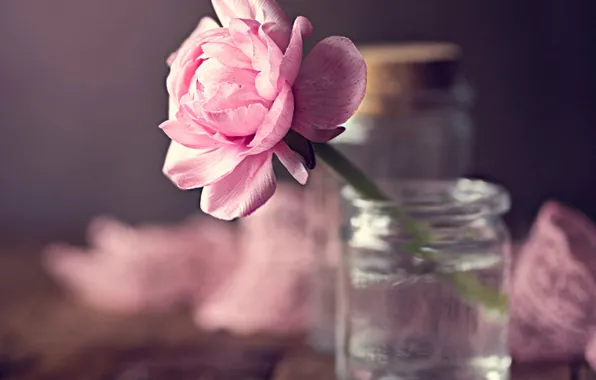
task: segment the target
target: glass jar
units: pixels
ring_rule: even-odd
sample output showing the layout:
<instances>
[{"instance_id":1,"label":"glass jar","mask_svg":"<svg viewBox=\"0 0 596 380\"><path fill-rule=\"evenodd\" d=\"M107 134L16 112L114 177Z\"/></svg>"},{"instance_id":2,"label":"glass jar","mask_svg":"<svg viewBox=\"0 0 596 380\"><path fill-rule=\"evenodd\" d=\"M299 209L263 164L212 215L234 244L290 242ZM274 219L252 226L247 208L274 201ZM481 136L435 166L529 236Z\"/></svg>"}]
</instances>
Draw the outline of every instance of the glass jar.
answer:
<instances>
[{"instance_id":1,"label":"glass jar","mask_svg":"<svg viewBox=\"0 0 596 380\"><path fill-rule=\"evenodd\" d=\"M472 90L466 82L460 81L451 89L418 89L408 100L408 107L377 114L371 114L362 110L346 123L346 131L333 141L334 145L371 178L378 180L413 179L454 179L462 177L469 170L472 145L473 131L469 110L472 97Z\"/></svg>"},{"instance_id":2,"label":"glass jar","mask_svg":"<svg viewBox=\"0 0 596 380\"><path fill-rule=\"evenodd\" d=\"M337 373L341 380L385 380L400 379L497 380L508 379L511 360L507 348L507 316L483 308L482 304L466 301L445 278L459 271L475 276L484 284L505 292L509 273L509 236L500 216L509 209L509 195L500 187L482 181L458 180L454 181L403 181L392 187L395 203L382 203L359 199L345 191L348 202L347 220L343 230L345 249L339 271L336 346ZM405 244L411 239L393 216L397 206L415 220L428 226L429 240L425 249L434 251L438 260L431 263L408 252Z\"/></svg>"},{"instance_id":3,"label":"glass jar","mask_svg":"<svg viewBox=\"0 0 596 380\"><path fill-rule=\"evenodd\" d=\"M416 179L454 180L464 176L469 168L473 135L473 126L468 112L472 103L472 89L457 71L461 52L458 47L447 43L415 43L360 47L368 67L368 81L366 97L359 110L345 125L346 131L332 141L333 145L390 194L389 184L396 181ZM310 343L319 352L332 353L334 348L335 314L335 278L341 249L339 229L342 219L340 211L340 190L343 185L323 165L311 172L306 191L307 205L314 205L307 217L317 234L313 244L317 259L311 310Z\"/></svg>"},{"instance_id":4,"label":"glass jar","mask_svg":"<svg viewBox=\"0 0 596 380\"><path fill-rule=\"evenodd\" d=\"M375 180L415 179L454 179L462 177L469 168L472 145L473 131L469 110L473 97L472 89L459 73L459 65L461 53L459 46L447 43L414 43L389 45L365 46L360 49L367 62L368 72L367 93L357 113L345 125L346 131L333 140L333 144L346 155L362 170Z\"/></svg>"}]
</instances>

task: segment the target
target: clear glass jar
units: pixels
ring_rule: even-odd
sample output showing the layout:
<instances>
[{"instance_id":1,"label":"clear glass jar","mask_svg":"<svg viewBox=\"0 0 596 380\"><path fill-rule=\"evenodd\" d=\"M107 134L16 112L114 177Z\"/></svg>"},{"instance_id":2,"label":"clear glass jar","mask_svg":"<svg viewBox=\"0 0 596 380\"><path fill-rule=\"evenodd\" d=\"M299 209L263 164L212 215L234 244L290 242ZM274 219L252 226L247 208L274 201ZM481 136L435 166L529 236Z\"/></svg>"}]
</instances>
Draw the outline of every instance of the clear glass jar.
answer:
<instances>
[{"instance_id":1,"label":"clear glass jar","mask_svg":"<svg viewBox=\"0 0 596 380\"><path fill-rule=\"evenodd\" d=\"M464 272L497 289L506 290L509 268L509 236L500 216L509 209L509 195L500 187L480 181L458 180L454 181L405 181L393 187L395 203L381 203L364 200L348 195L348 217L343 230L345 249L339 273L336 348L337 372L341 380L442 380L500 380L509 378L510 358L506 342L507 316L485 310L480 304L465 301L444 277L455 272ZM405 210L411 218L427 225L430 233L429 244L424 248L434 250L440 259L432 264L405 251L404 245L410 238L392 216L395 206Z\"/></svg>"}]
</instances>

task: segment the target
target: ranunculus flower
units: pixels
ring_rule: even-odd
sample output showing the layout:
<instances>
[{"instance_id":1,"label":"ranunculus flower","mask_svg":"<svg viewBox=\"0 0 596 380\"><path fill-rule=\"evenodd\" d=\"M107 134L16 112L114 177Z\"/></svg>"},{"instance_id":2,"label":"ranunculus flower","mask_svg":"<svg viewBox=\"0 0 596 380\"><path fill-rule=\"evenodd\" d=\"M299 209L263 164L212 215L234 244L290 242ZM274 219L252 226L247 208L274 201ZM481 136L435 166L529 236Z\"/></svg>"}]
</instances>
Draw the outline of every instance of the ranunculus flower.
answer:
<instances>
[{"instance_id":1,"label":"ranunculus flower","mask_svg":"<svg viewBox=\"0 0 596 380\"><path fill-rule=\"evenodd\" d=\"M312 32L312 25L305 17L298 17L292 26L279 6L272 0L213 0L213 5L223 27L210 18L203 19L192 34L170 58L171 70L167 83L170 96L170 119L160 126L173 141L166 157L164 172L181 190L203 187L201 209L218 218L228 220L248 215L266 202L273 194L276 187L271 158L275 154L297 181L304 185L308 176L303 156L292 149L284 139L291 129L309 141L325 142L343 132L341 125L354 113L364 97L366 85L366 66L363 58L349 38L329 37L318 43L302 63L303 39Z\"/></svg>"}]
</instances>

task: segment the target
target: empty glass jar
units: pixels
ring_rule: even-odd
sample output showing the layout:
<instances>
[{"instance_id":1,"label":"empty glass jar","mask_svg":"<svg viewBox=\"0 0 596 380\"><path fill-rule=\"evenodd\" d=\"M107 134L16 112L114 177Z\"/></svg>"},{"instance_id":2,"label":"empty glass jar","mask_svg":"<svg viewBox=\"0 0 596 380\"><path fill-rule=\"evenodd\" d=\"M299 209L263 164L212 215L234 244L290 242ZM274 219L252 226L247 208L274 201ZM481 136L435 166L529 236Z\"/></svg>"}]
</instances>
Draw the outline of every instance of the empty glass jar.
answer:
<instances>
[{"instance_id":1,"label":"empty glass jar","mask_svg":"<svg viewBox=\"0 0 596 380\"><path fill-rule=\"evenodd\" d=\"M358 199L347 191L348 217L343 230L345 249L339 271L336 346L337 374L343 380L501 380L509 378L510 358L506 343L507 315L484 307L481 303L467 301L449 280L456 273L475 277L483 284L497 291L506 291L509 266L509 237L500 216L509 209L509 195L500 187L480 181L464 180L424 181L401 181L391 188L395 203L382 203ZM394 217L396 208L403 210L416 222L426 225L429 233L424 248L438 259L432 262L416 257L406 248L412 238Z\"/></svg>"}]
</instances>

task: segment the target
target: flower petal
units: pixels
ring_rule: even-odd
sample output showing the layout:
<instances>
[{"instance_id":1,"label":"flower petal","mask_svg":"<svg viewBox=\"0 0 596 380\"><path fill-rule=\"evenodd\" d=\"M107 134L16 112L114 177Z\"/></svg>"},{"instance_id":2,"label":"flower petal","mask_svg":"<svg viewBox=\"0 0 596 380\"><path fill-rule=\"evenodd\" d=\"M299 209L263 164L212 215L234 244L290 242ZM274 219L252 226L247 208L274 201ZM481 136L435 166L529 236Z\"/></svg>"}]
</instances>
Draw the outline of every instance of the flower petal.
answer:
<instances>
[{"instance_id":1,"label":"flower petal","mask_svg":"<svg viewBox=\"0 0 596 380\"><path fill-rule=\"evenodd\" d=\"M285 142L281 141L274 147L273 152L276 154L280 161L288 171L300 184L305 185L308 178L308 172L304 166L301 156L297 153L290 149L288 145Z\"/></svg>"},{"instance_id":2,"label":"flower petal","mask_svg":"<svg viewBox=\"0 0 596 380\"><path fill-rule=\"evenodd\" d=\"M283 139L290 149L299 155L304 166L309 170L313 170L316 166L316 159L314 149L312 142L292 129L291 128Z\"/></svg>"},{"instance_id":3,"label":"flower petal","mask_svg":"<svg viewBox=\"0 0 596 380\"><path fill-rule=\"evenodd\" d=\"M312 32L312 25L308 19L300 15L296 20L294 24L291 36L291 39L283 57L280 68L280 76L284 79L291 85L293 85L299 72L303 53L303 39Z\"/></svg>"},{"instance_id":4,"label":"flower petal","mask_svg":"<svg viewBox=\"0 0 596 380\"><path fill-rule=\"evenodd\" d=\"M348 120L356 111L363 99L366 89L366 64L361 54L350 40L344 37L329 37L318 43L304 61L294 87L295 105L296 109L295 118L295 124L303 123L313 125L323 129L334 128Z\"/></svg>"},{"instance_id":5,"label":"flower petal","mask_svg":"<svg viewBox=\"0 0 596 380\"><path fill-rule=\"evenodd\" d=\"M291 29L290 24L281 24L273 22L268 22L263 25L263 30L275 43L280 49L283 53L286 50L290 40L291 33Z\"/></svg>"},{"instance_id":6,"label":"flower petal","mask_svg":"<svg viewBox=\"0 0 596 380\"><path fill-rule=\"evenodd\" d=\"M221 110L217 112L203 112L205 123L209 125L219 132L229 137L248 136L254 135L263 121L269 110L259 103L254 103L247 106L243 106L235 108Z\"/></svg>"},{"instance_id":7,"label":"flower petal","mask_svg":"<svg viewBox=\"0 0 596 380\"><path fill-rule=\"evenodd\" d=\"M184 48L186 44L200 34L205 31L213 29L219 28L220 26L215 20L210 17L203 17L200 21L195 29L189 36L181 45L178 50L170 55L167 60L167 65L171 66L177 55L180 50Z\"/></svg>"},{"instance_id":8,"label":"flower petal","mask_svg":"<svg viewBox=\"0 0 596 380\"><path fill-rule=\"evenodd\" d=\"M235 19L231 20L229 29L235 45L251 60L252 67L258 74L255 81L257 91L261 97L271 101L277 96L278 90L279 68L283 53L276 44L264 31L261 24L254 20Z\"/></svg>"},{"instance_id":9,"label":"flower petal","mask_svg":"<svg viewBox=\"0 0 596 380\"><path fill-rule=\"evenodd\" d=\"M212 184L233 171L241 161L242 157L238 150L230 147L211 149L191 149L183 146L174 141L172 141L166 156L163 172L178 188L185 190L197 188Z\"/></svg>"},{"instance_id":10,"label":"flower petal","mask_svg":"<svg viewBox=\"0 0 596 380\"><path fill-rule=\"evenodd\" d=\"M177 120L185 126L185 130L180 131L176 131L177 135L173 140L178 141L181 145L185 145L190 148L199 149L205 149L228 145L232 143L228 138L207 125L204 122L201 118L202 115L201 110L202 110L201 103L190 99L189 95L186 95L182 98L180 107L170 96L169 105L169 114L170 120ZM181 136L184 134L201 135L200 140L188 140L183 143L183 139L192 139L188 136ZM206 135L212 140L210 145L207 144L206 138L202 135Z\"/></svg>"},{"instance_id":11,"label":"flower petal","mask_svg":"<svg viewBox=\"0 0 596 380\"><path fill-rule=\"evenodd\" d=\"M259 57L253 57L253 65L256 70L260 71L256 79L256 87L259 94L264 98L268 100L274 100L278 94L280 86L280 66L282 61L283 55L282 51L263 29L263 25L258 30L259 38L263 43L266 48L266 52Z\"/></svg>"},{"instance_id":12,"label":"flower petal","mask_svg":"<svg viewBox=\"0 0 596 380\"><path fill-rule=\"evenodd\" d=\"M232 19L247 19L256 20L262 24L268 22L274 22L280 25L287 25L289 31L289 22L287 17L275 0L212 0L213 6L222 25L226 28Z\"/></svg>"},{"instance_id":13,"label":"flower petal","mask_svg":"<svg viewBox=\"0 0 596 380\"><path fill-rule=\"evenodd\" d=\"M250 59L251 59L254 65L255 58L266 57L266 46L258 37L258 31L260 24L256 21L252 19L231 19L229 27L229 31L236 47L240 50Z\"/></svg>"},{"instance_id":14,"label":"flower petal","mask_svg":"<svg viewBox=\"0 0 596 380\"><path fill-rule=\"evenodd\" d=\"M192 39L185 43L184 47L179 50L175 60L172 63L171 69L167 79L167 90L177 103L185 95L189 93L195 75L198 68L206 59L198 58L203 54L202 47L204 42L209 41L221 41L230 40L230 35L228 30L223 27L203 32L199 38Z\"/></svg>"},{"instance_id":15,"label":"flower petal","mask_svg":"<svg viewBox=\"0 0 596 380\"><path fill-rule=\"evenodd\" d=\"M211 42L203 44L203 56L217 59L222 64L229 67L237 68L252 69L252 62L241 50L229 43L221 42Z\"/></svg>"},{"instance_id":16,"label":"flower petal","mask_svg":"<svg viewBox=\"0 0 596 380\"><path fill-rule=\"evenodd\" d=\"M247 106L240 105L236 106L241 110L236 111L235 108L227 109L227 108L211 110L204 107L202 101L188 101L188 96L184 97L179 111L176 115L176 119L192 127L193 132L207 135L216 143L216 147L220 147L228 145L239 145L235 147L243 151L254 136L254 132L244 136L242 132L246 130L247 125L234 125L235 121L242 119L242 123L246 122L249 116L251 119L249 127L251 131L255 131L262 121L267 113L267 109L261 103L250 104ZM222 128L227 129L226 131L220 130ZM240 109L250 107L250 109ZM229 132L229 135L224 132Z\"/></svg>"},{"instance_id":17,"label":"flower petal","mask_svg":"<svg viewBox=\"0 0 596 380\"><path fill-rule=\"evenodd\" d=\"M221 143L214 140L208 135L192 128L186 124L178 120L174 119L163 122L160 127L169 138L189 148L200 149L211 149L222 145Z\"/></svg>"},{"instance_id":18,"label":"flower petal","mask_svg":"<svg viewBox=\"0 0 596 380\"><path fill-rule=\"evenodd\" d=\"M216 182L204 188L201 197L201 210L219 219L230 220L243 216L249 215L266 202L274 193L276 185L272 164L272 152L268 152L261 154L247 157L230 173Z\"/></svg>"},{"instance_id":19,"label":"flower petal","mask_svg":"<svg viewBox=\"0 0 596 380\"><path fill-rule=\"evenodd\" d=\"M287 133L291 126L294 110L294 101L291 87L286 83L272 105L262 124L257 131L254 138L249 145L250 150L246 154L258 154L270 149L278 143Z\"/></svg>"},{"instance_id":20,"label":"flower petal","mask_svg":"<svg viewBox=\"0 0 596 380\"><path fill-rule=\"evenodd\" d=\"M167 78L167 87L170 97L178 104L183 96L189 93L192 82L196 71L203 61L201 58L194 61L182 64L178 67L176 67L179 62L182 51L179 51L179 55L174 62Z\"/></svg>"},{"instance_id":21,"label":"flower petal","mask_svg":"<svg viewBox=\"0 0 596 380\"><path fill-rule=\"evenodd\" d=\"M215 59L208 59L200 65L196 71L196 77L204 87L204 95L209 98L215 94L222 83L230 83L244 86L253 87L257 73L253 70L236 68L232 68L224 65Z\"/></svg>"},{"instance_id":22,"label":"flower petal","mask_svg":"<svg viewBox=\"0 0 596 380\"><path fill-rule=\"evenodd\" d=\"M273 104L261 98L254 87L255 86L244 86L234 83L221 83L218 87L213 96L202 103L202 108L206 111L214 111L245 106L254 103L259 103L268 108Z\"/></svg>"},{"instance_id":23,"label":"flower petal","mask_svg":"<svg viewBox=\"0 0 596 380\"><path fill-rule=\"evenodd\" d=\"M300 134L307 139L312 142L327 142L333 139L345 131L345 127L340 127L329 129L322 129L307 123L297 123L292 126L292 129Z\"/></svg>"},{"instance_id":24,"label":"flower petal","mask_svg":"<svg viewBox=\"0 0 596 380\"><path fill-rule=\"evenodd\" d=\"M168 102L168 118L171 119L175 119L176 117L176 115L179 109L179 106L176 100L171 97L169 97Z\"/></svg>"}]
</instances>

